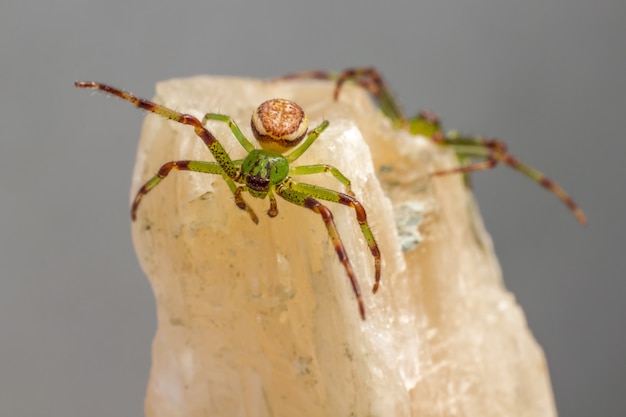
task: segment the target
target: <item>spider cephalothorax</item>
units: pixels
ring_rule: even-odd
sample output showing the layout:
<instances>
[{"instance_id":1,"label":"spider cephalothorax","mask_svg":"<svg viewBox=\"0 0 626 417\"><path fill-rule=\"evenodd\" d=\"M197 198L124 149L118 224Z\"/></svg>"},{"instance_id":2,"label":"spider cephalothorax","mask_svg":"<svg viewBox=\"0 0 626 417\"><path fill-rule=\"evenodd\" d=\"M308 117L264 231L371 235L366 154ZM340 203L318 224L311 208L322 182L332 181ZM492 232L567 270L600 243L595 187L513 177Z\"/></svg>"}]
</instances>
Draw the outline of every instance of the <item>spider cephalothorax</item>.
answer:
<instances>
[{"instance_id":1,"label":"spider cephalothorax","mask_svg":"<svg viewBox=\"0 0 626 417\"><path fill-rule=\"evenodd\" d=\"M357 300L361 317L365 319L365 311L359 285L333 219L332 211L317 200L331 201L353 208L359 225L374 259L375 271L375 281L372 291L376 292L380 283L381 269L381 258L379 249L368 223L366 213L362 205L353 195L350 181L335 167L325 164L291 166L315 141L330 123L324 121L314 129L309 131L307 118L302 108L294 102L286 99L271 99L261 104L252 114L251 123L252 130L261 147L257 148L245 137L233 119L227 115L212 113L205 114L202 122L192 115L181 113L147 100L139 98L127 92L104 84L88 81L75 82L75 87L94 89L116 96L138 107L179 123L192 126L215 158L215 162L184 160L166 162L138 191L131 207L131 217L135 221L140 201L173 170L190 171L220 175L224 178L234 196L236 205L247 212L254 222L258 224L258 217L242 197L242 193L247 192L253 197L263 199L269 196L270 206L267 215L274 218L278 213L275 193L289 202L311 210L321 216L337 254L347 273ZM233 160L216 138L204 125L210 120L225 122L237 140L248 153L243 160ZM296 181L291 176L315 174L329 171L346 189L345 193Z\"/></svg>"}]
</instances>

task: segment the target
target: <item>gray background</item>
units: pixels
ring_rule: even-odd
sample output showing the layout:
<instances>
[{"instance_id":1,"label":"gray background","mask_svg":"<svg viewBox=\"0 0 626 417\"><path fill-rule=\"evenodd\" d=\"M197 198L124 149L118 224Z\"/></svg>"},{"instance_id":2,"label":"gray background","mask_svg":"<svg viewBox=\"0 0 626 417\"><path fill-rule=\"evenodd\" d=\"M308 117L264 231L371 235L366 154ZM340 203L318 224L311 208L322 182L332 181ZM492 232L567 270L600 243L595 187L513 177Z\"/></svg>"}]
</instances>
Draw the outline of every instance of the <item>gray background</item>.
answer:
<instances>
[{"instance_id":1,"label":"gray background","mask_svg":"<svg viewBox=\"0 0 626 417\"><path fill-rule=\"evenodd\" d=\"M573 194L591 221L582 229L556 199L532 182L504 167L475 175L475 189L488 229L492 233L507 284L524 307L531 328L546 352L561 416L622 416L626 408L625 265L624 241L626 136L623 128L626 94L626 1L529 0L513 2L490 0L353 2L224 1L212 6L210 1L2 1L0 11L0 415L62 417L141 416L155 322L152 292L136 261L130 239L128 206L130 175L143 114L123 103L72 88L74 79L98 79L151 98L157 80L203 73L272 77L296 70L374 65L383 72L410 113L425 107L439 112L450 127L503 137L520 158L547 172Z\"/></svg>"}]
</instances>

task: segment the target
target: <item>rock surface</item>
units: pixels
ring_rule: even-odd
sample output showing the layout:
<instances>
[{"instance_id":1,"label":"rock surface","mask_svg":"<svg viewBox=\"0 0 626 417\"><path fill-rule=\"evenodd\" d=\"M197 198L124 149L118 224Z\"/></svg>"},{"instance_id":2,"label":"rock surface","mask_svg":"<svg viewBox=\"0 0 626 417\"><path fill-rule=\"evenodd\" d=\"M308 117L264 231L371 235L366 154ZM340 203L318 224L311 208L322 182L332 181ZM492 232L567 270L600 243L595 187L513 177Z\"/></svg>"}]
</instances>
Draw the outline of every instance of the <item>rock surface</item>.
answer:
<instances>
[{"instance_id":1,"label":"rock surface","mask_svg":"<svg viewBox=\"0 0 626 417\"><path fill-rule=\"evenodd\" d=\"M312 128L327 118L330 126L295 165L322 163L335 165L351 180L356 197L363 203L383 256L382 285L375 296L369 290L373 282L373 261L351 209L328 202L364 293L367 320L362 321L344 269L338 259L320 216L278 198L278 217L266 217L269 201L243 196L261 218L257 226L235 206L233 196L221 176L176 171L142 200L132 229L138 258L153 287L158 309L158 327L153 346L153 362L146 400L147 417L416 416L556 416L546 363L513 296L503 288L500 270L475 205L459 175L430 179L427 174L456 164L452 152L393 129L359 88L347 86L338 103L332 101L332 82L270 82L236 78L197 77L159 83L155 101L200 118L208 111L231 115L252 141L249 125L251 112L263 101L277 97L295 100L306 110ZM132 187L132 195L166 161L184 159L213 160L211 154L190 128L149 114L144 125ZM235 160L246 154L224 123L210 122L208 126ZM343 191L343 186L329 174L307 175L298 180Z\"/></svg>"}]
</instances>

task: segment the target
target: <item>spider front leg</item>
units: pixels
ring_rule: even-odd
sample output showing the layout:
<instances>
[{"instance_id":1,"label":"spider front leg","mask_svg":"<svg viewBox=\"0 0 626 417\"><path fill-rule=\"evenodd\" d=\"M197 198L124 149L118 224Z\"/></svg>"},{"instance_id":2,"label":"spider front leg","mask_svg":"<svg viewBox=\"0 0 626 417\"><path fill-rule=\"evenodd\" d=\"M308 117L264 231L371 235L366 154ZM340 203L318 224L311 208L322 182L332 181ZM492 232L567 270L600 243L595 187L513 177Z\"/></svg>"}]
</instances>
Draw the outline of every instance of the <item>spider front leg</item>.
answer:
<instances>
[{"instance_id":1,"label":"spider front leg","mask_svg":"<svg viewBox=\"0 0 626 417\"><path fill-rule=\"evenodd\" d=\"M375 273L375 282L372 289L372 293L376 293L380 285L381 273L381 256L379 248L367 221L367 217L366 212L362 205L357 199L352 196L339 192L325 188L309 184L296 182L292 179L288 179L285 183L292 189L297 191L304 195L344 205L353 208L355 211L356 217L367 244L374 259Z\"/></svg>"},{"instance_id":2,"label":"spider front leg","mask_svg":"<svg viewBox=\"0 0 626 417\"><path fill-rule=\"evenodd\" d=\"M275 187L277 194L287 201L292 203L309 209L321 216L339 259L345 269L349 279L358 304L359 312L362 319L365 320L365 309L359 284L338 231L335 224L332 213L327 207L323 205L312 197L301 192L292 189L287 185L281 183Z\"/></svg>"},{"instance_id":3,"label":"spider front leg","mask_svg":"<svg viewBox=\"0 0 626 417\"><path fill-rule=\"evenodd\" d=\"M200 137L213 155L226 176L236 181L239 175L239 171L228 154L220 143L211 132L206 129L198 119L191 115L180 113L159 104L137 97L130 93L104 84L90 81L77 81L74 85L78 88L95 89L105 93L113 95L132 104L137 107L143 109L179 123L193 126L196 135Z\"/></svg>"},{"instance_id":4,"label":"spider front leg","mask_svg":"<svg viewBox=\"0 0 626 417\"><path fill-rule=\"evenodd\" d=\"M210 174L214 174L223 176L228 185L235 197L235 202L238 207L249 214L253 222L258 224L258 218L254 212L242 198L241 193L245 189L236 185L232 179L226 177L221 167L215 162L182 160L168 162L162 165L157 174L147 181L138 191L131 207L131 217L133 221L136 220L136 215L138 207L143 197L158 185L172 170L183 171L190 171Z\"/></svg>"}]
</instances>

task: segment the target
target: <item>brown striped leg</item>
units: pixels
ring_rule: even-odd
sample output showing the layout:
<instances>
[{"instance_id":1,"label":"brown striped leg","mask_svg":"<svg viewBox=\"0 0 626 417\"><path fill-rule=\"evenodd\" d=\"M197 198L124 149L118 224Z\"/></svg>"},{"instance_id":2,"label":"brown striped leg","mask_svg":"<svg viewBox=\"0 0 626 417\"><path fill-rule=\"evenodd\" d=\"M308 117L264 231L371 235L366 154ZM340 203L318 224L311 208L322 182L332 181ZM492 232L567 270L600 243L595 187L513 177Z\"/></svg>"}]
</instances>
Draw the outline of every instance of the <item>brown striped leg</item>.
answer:
<instances>
[{"instance_id":1,"label":"brown striped leg","mask_svg":"<svg viewBox=\"0 0 626 417\"><path fill-rule=\"evenodd\" d=\"M198 119L191 115L177 112L166 107L144 99L139 98L128 92L100 83L89 81L78 81L74 83L77 88L94 89L113 95L132 104L137 107L182 124L193 126L195 133L202 139L213 155L225 174L230 178L236 181L238 179L239 171L223 147L211 132L206 129Z\"/></svg>"},{"instance_id":2,"label":"brown striped leg","mask_svg":"<svg viewBox=\"0 0 626 417\"><path fill-rule=\"evenodd\" d=\"M245 202L241 196L241 192L245 189L236 185L233 180L225 176L220 166L214 162L182 160L168 162L162 165L157 174L147 181L138 191L132 205L131 212L132 221L136 220L137 209L143 197L159 184L172 170L181 171L189 171L220 175L224 177L231 190L235 196L235 202L237 206L249 214L254 223L258 223L258 218L254 212Z\"/></svg>"},{"instance_id":3,"label":"brown striped leg","mask_svg":"<svg viewBox=\"0 0 626 417\"><path fill-rule=\"evenodd\" d=\"M375 282L372 288L372 292L376 293L379 288L381 277L381 257L380 250L369 227L366 212L361 203L355 197L342 193L337 193L339 197L337 203L353 208L355 211L357 220L361 228L371 253L374 258L375 274Z\"/></svg>"},{"instance_id":4,"label":"brown striped leg","mask_svg":"<svg viewBox=\"0 0 626 417\"><path fill-rule=\"evenodd\" d=\"M342 193L339 193L339 199L338 203L353 208L356 215L356 219L360 226L371 253L374 258L374 285L371 291L375 294L380 285L381 268L382 262L378 246L367 221L367 215L360 201L350 195Z\"/></svg>"},{"instance_id":5,"label":"brown striped leg","mask_svg":"<svg viewBox=\"0 0 626 417\"><path fill-rule=\"evenodd\" d=\"M379 72L374 67L361 67L357 68L350 68L343 71L340 74L337 78L334 94L335 101L338 98L341 88L346 81L353 81L360 85L373 96L375 100L379 100L381 93L385 88L385 83Z\"/></svg>"},{"instance_id":6,"label":"brown striped leg","mask_svg":"<svg viewBox=\"0 0 626 417\"><path fill-rule=\"evenodd\" d=\"M246 203L241 194L245 191L244 187L240 186L236 186L236 185L230 178L224 177L234 195L235 203L237 207L247 212L254 223L258 224L259 220L257 216L251 207Z\"/></svg>"},{"instance_id":7,"label":"brown striped leg","mask_svg":"<svg viewBox=\"0 0 626 417\"><path fill-rule=\"evenodd\" d=\"M325 188L309 184L296 182L291 179L287 181L288 186L302 194L316 198L341 204L353 208L355 211L356 217L367 244L374 259L375 273L375 282L371 292L376 293L379 287L381 278L381 256L379 248L367 221L367 217L366 212L361 203L353 196Z\"/></svg>"},{"instance_id":8,"label":"brown striped leg","mask_svg":"<svg viewBox=\"0 0 626 417\"><path fill-rule=\"evenodd\" d=\"M289 188L284 184L280 184L276 186L276 193L286 200L292 203L309 209L321 216L339 259L343 266L350 281L354 293L356 297L361 318L365 321L365 310L361 290L346 251L335 224L332 213L328 208L313 198L301 192Z\"/></svg>"},{"instance_id":9,"label":"brown striped leg","mask_svg":"<svg viewBox=\"0 0 626 417\"><path fill-rule=\"evenodd\" d=\"M495 166L500 162L505 164L528 177L552 193L566 205L576 218L580 224L585 225L587 222L586 216L582 210L567 193L561 186L541 172L530 166L508 153L507 146L503 141L496 139L485 139L478 137L465 137L453 132L450 136L437 142L450 146L456 150L458 154L464 157L474 158L485 158L485 160L476 163L458 167L450 170L436 172L430 175L443 175L455 173L468 173L474 171L489 169Z\"/></svg>"},{"instance_id":10,"label":"brown striped leg","mask_svg":"<svg viewBox=\"0 0 626 417\"><path fill-rule=\"evenodd\" d=\"M270 218L272 217L276 217L278 214L277 202L275 197L272 191L271 190L268 192L268 196L270 201L270 207L267 213Z\"/></svg>"}]
</instances>

